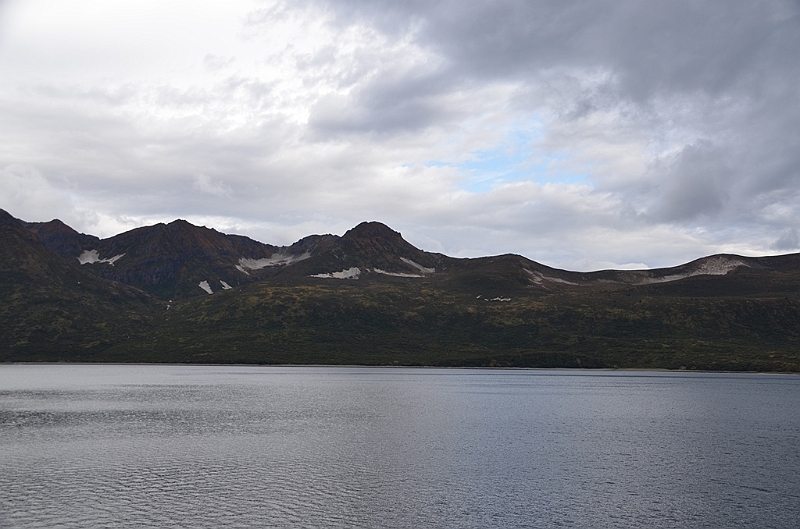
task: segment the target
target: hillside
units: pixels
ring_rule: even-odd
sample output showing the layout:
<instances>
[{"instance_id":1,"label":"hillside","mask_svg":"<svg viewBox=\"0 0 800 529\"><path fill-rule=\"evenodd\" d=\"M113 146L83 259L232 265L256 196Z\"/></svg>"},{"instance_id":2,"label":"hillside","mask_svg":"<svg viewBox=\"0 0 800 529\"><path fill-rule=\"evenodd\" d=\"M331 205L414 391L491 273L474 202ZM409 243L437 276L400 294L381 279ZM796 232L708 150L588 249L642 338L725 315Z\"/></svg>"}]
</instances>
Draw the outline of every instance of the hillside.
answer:
<instances>
[{"instance_id":1,"label":"hillside","mask_svg":"<svg viewBox=\"0 0 800 529\"><path fill-rule=\"evenodd\" d=\"M163 305L143 292L120 283L99 279L45 247L38 237L22 227L7 222L0 225L0 299L4 300L0 307L0 361L41 360L94 360L110 346L140 335L151 329L155 315L163 310Z\"/></svg>"},{"instance_id":2,"label":"hillside","mask_svg":"<svg viewBox=\"0 0 800 529\"><path fill-rule=\"evenodd\" d=\"M226 363L315 363L334 364L705 369L800 371L800 254L754 258L731 255L710 256L675 267L652 270L609 270L585 273L555 269L517 255L458 259L417 249L391 228L376 222L361 223L343 235L311 235L288 247L278 247L179 221L136 229L105 240L78 233L57 221L28 224L1 212L0 293L8 300L0 315L0 360L67 360Z\"/></svg>"},{"instance_id":3,"label":"hillside","mask_svg":"<svg viewBox=\"0 0 800 529\"><path fill-rule=\"evenodd\" d=\"M797 296L723 296L698 294L706 287L701 280L688 287L696 295L673 295L642 287L587 291L571 290L504 297L485 297L441 287L431 281L398 280L391 283L379 281L344 281L288 286L262 282L176 306L159 328L142 339L109 349L110 359L142 358L148 361L413 365L543 367L602 367L800 371L800 301Z\"/></svg>"}]
</instances>

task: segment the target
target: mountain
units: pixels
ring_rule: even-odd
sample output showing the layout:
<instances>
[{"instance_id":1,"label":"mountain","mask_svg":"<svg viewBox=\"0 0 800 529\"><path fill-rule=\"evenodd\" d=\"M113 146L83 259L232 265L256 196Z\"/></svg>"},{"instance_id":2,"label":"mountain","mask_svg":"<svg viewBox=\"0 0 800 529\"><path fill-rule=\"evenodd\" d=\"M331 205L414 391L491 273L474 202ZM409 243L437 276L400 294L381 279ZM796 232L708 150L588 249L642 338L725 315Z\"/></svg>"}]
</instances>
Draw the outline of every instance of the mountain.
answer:
<instances>
[{"instance_id":1,"label":"mountain","mask_svg":"<svg viewBox=\"0 0 800 529\"><path fill-rule=\"evenodd\" d=\"M90 248L97 247L101 239L97 237L80 233L57 219L48 222L32 223L22 223L23 226L37 234L40 239L47 247L65 257L78 257L85 248Z\"/></svg>"},{"instance_id":2,"label":"mountain","mask_svg":"<svg viewBox=\"0 0 800 529\"><path fill-rule=\"evenodd\" d=\"M223 234L212 229L195 226L183 220L139 228L106 239L80 234L57 220L46 223L22 223L30 230L36 233L47 247L68 259L73 259L87 270L101 277L139 288L163 300L182 299L227 289L271 276L283 266L307 258L311 251L325 244L326 236L308 237L288 247L279 247L261 243L243 236Z\"/></svg>"},{"instance_id":3,"label":"mountain","mask_svg":"<svg viewBox=\"0 0 800 529\"><path fill-rule=\"evenodd\" d=\"M208 290L214 291L239 285L249 279L247 272L241 272L235 269L243 253L249 257L261 258L273 254L277 249L243 237L232 237L204 227L197 227L181 219L170 223L138 228L101 241L95 248L85 249L79 258L82 265L104 278L138 287L162 299L181 299L204 293L198 285L205 280Z\"/></svg>"},{"instance_id":4,"label":"mountain","mask_svg":"<svg viewBox=\"0 0 800 529\"><path fill-rule=\"evenodd\" d=\"M644 286L672 283L696 276L726 277L730 272L739 277L744 270L755 273L800 268L799 255L752 258L730 255L709 256L677 267L648 270L608 270L584 273L556 269L517 255L505 255L473 259L458 259L418 249L403 239L400 233L379 222L364 222L342 235L311 235L289 246L272 246L242 236L225 234L181 220L139 228L105 239L79 233L58 220L42 223L27 223L14 219L20 225L36 233L45 245L67 259L73 259L98 276L139 288L163 300L177 300L206 295L265 279L287 283L306 282L310 279L341 279L380 280L425 279L479 294L504 295L521 290L545 293L572 287Z\"/></svg>"},{"instance_id":5,"label":"mountain","mask_svg":"<svg viewBox=\"0 0 800 529\"><path fill-rule=\"evenodd\" d=\"M146 331L150 327L154 316L164 310L163 305L143 292L123 284L98 278L46 247L38 236L27 229L23 223L12 222L0 211L0 299L4 300L0 307L0 361L17 360L57 360L63 357L73 360L90 360L113 344Z\"/></svg>"},{"instance_id":6,"label":"mountain","mask_svg":"<svg viewBox=\"0 0 800 529\"><path fill-rule=\"evenodd\" d=\"M342 235L311 235L289 246L275 246L179 221L139 228L105 239L82 234L56 220L45 223L26 223L0 210L0 290L6 302L0 314L0 360L53 359L108 361L294 363L551 367L620 367L800 371L800 254L752 258L727 254L709 256L676 267L648 270L609 270L578 272L556 269L515 254L463 259L427 252L408 243L400 233L379 222L364 222Z\"/></svg>"},{"instance_id":7,"label":"mountain","mask_svg":"<svg viewBox=\"0 0 800 529\"><path fill-rule=\"evenodd\" d=\"M174 300L200 296L276 276L286 279L301 277L357 277L370 274L391 277L424 277L433 273L436 266L450 258L421 251L405 241L400 234L377 222L363 223L339 237L334 235L314 235L306 237L291 245L282 247L261 243L243 236L224 234L208 228L195 226L183 220L139 228L105 239L81 234L57 220L44 223L20 223L39 236L47 247L68 259L73 259L98 276L137 287L163 300Z\"/></svg>"},{"instance_id":8,"label":"mountain","mask_svg":"<svg viewBox=\"0 0 800 529\"><path fill-rule=\"evenodd\" d=\"M421 278L434 276L437 267L448 260L446 256L425 252L418 249L403 239L401 234L378 222L363 222L340 237L331 235L326 236L326 244L318 246L308 252L306 259L286 267L279 273L284 277L296 277L326 279L342 279Z\"/></svg>"}]
</instances>

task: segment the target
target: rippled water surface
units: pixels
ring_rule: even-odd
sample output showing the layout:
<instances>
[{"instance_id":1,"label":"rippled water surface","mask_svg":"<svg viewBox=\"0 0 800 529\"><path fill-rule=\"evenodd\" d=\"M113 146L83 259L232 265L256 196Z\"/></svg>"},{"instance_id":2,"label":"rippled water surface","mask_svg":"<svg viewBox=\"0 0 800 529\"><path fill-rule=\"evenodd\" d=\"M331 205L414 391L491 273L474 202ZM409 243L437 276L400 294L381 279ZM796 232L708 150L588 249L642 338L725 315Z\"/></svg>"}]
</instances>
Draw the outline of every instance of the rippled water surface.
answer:
<instances>
[{"instance_id":1,"label":"rippled water surface","mask_svg":"<svg viewBox=\"0 0 800 529\"><path fill-rule=\"evenodd\" d=\"M797 527L800 516L800 376L779 375L561 371L523 371L351 368L78 365L0 365L0 527L775 527Z\"/></svg>"}]
</instances>

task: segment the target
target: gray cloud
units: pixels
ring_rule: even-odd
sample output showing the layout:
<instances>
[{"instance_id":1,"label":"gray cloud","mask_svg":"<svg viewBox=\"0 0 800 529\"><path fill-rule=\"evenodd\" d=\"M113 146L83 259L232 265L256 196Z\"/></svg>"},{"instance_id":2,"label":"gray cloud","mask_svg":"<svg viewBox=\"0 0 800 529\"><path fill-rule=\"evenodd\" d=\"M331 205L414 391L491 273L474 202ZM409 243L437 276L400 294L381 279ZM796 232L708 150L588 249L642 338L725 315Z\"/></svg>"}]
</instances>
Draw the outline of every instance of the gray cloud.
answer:
<instances>
[{"instance_id":1,"label":"gray cloud","mask_svg":"<svg viewBox=\"0 0 800 529\"><path fill-rule=\"evenodd\" d=\"M447 101L443 101L443 96L452 86L443 80L441 75L411 75L399 78L391 72L383 71L366 85L349 96L332 96L320 99L312 110L309 125L318 140L334 137L338 134L369 133L393 134L419 130L446 121L451 121L466 112L450 108Z\"/></svg>"},{"instance_id":2,"label":"gray cloud","mask_svg":"<svg viewBox=\"0 0 800 529\"><path fill-rule=\"evenodd\" d=\"M329 7L340 12L339 23L346 24L358 17L364 17L386 29L397 33L419 27L419 40L447 58L453 69L477 78L515 77L524 79L539 70L555 67L606 68L618 74L627 93L646 97L663 90L689 92L701 90L711 93L722 93L741 84L764 84L763 75L794 78L799 68L792 59L799 38L797 30L800 7L794 2L783 1L751 2L716 1L699 3L687 0L651 4L634 1L612 1L588 2L577 0L541 2L510 1L502 2L381 2L354 0L350 2L332 2Z\"/></svg>"},{"instance_id":3,"label":"gray cloud","mask_svg":"<svg viewBox=\"0 0 800 529\"><path fill-rule=\"evenodd\" d=\"M797 229L789 229L771 246L777 250L797 250L800 246L800 235Z\"/></svg>"},{"instance_id":4,"label":"gray cloud","mask_svg":"<svg viewBox=\"0 0 800 529\"><path fill-rule=\"evenodd\" d=\"M800 5L789 1L690 1L412 2L308 0L247 12L251 5L231 3L228 26L198 9L180 16L164 13L163 26L176 25L176 35L203 34L208 39L184 39L154 57L143 35L134 40L104 32L109 49L128 60L117 67L92 67L91 54L101 45L87 32L51 36L46 25L17 28L6 18L4 41L14 53L0 51L0 113L1 207L31 221L59 215L84 231L106 234L142 223L184 217L282 244L312 232L342 232L363 219L383 220L430 248L462 256L507 252L521 253L553 265L586 268L630 264L665 265L723 250L752 254L797 248L796 222L800 192L800 101L796 95L800 80ZM60 37L75 56L62 65L54 61ZM148 29L150 20L132 27Z\"/></svg>"},{"instance_id":5,"label":"gray cloud","mask_svg":"<svg viewBox=\"0 0 800 529\"><path fill-rule=\"evenodd\" d=\"M792 125L800 115L794 85L800 80L800 67L794 57L800 47L798 4L789 2L674 2L647 5L639 2L466 2L436 4L349 2L332 6L340 10L339 23L346 24L361 16L396 34L416 28L418 43L443 57L443 80L428 87L419 83L411 96L395 89L403 83L393 84L391 90L376 85L350 108L360 121L385 130L426 125L412 118L419 113L432 116L432 122L440 117L421 106L414 106L426 93L430 99L453 90L468 90L478 80L506 79L522 83L523 90L532 90L534 98L517 101L521 111L538 108L543 98L550 100L548 110L559 115L554 126L579 128L583 119L625 107L618 119L629 123L606 124L606 133L614 134L614 126L633 126L632 132L645 141L657 142L660 135L676 130L687 137L668 167L658 171L659 182L641 182L629 189L619 189L632 203L643 200L652 204L647 218L655 222L692 220L699 216L713 218L725 214L724 221L731 221L732 211L746 214L753 207L753 196L796 184L799 162L795 150L798 128ZM582 87L569 80L570 72L607 72L605 80ZM328 129L352 130L353 126L345 121L326 123ZM653 196L640 197L641 184L649 186ZM559 102L558 94L566 91L578 91ZM596 182L603 187L603 175L596 175ZM664 160L656 158L651 162L663 166ZM386 107L399 111L394 115Z\"/></svg>"},{"instance_id":6,"label":"gray cloud","mask_svg":"<svg viewBox=\"0 0 800 529\"><path fill-rule=\"evenodd\" d=\"M649 198L656 202L648 213L659 221L691 221L702 215L714 215L719 213L729 200L727 193L729 180L733 177L733 173L724 163L725 156L706 142L686 146L658 172L655 189L651 190Z\"/></svg>"}]
</instances>

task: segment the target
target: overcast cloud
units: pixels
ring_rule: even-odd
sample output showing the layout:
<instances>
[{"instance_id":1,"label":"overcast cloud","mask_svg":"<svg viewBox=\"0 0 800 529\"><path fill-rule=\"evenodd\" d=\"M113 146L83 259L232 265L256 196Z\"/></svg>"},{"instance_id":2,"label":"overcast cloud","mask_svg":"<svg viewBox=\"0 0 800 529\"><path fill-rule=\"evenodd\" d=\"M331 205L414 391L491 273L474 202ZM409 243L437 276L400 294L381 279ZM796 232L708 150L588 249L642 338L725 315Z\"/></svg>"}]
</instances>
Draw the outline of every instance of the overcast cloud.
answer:
<instances>
[{"instance_id":1,"label":"overcast cloud","mask_svg":"<svg viewBox=\"0 0 800 529\"><path fill-rule=\"evenodd\" d=\"M0 0L0 207L27 221L60 219L84 232L106 237L137 226L179 218L274 244L287 244L311 233L342 233L362 220L383 220L420 248L459 256L517 253L553 266L582 270L615 267L669 266L716 252L758 255L799 251L800 241L800 2L743 0L646 2L632 1L296 1Z\"/></svg>"}]
</instances>

